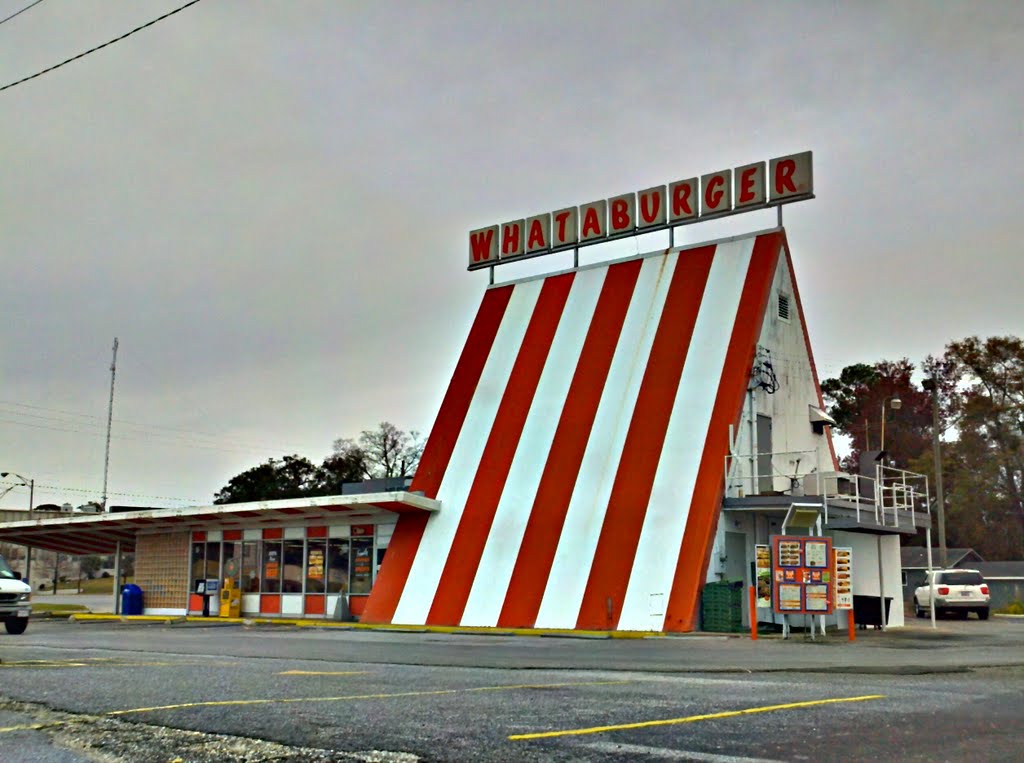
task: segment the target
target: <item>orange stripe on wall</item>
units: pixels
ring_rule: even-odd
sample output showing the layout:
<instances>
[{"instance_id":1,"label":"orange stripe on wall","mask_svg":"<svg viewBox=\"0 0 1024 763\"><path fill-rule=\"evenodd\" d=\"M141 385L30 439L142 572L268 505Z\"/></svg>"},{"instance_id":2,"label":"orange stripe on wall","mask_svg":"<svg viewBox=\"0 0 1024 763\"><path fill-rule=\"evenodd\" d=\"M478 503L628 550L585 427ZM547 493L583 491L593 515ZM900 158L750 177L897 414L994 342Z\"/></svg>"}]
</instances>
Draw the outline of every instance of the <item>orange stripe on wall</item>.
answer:
<instances>
[{"instance_id":1,"label":"orange stripe on wall","mask_svg":"<svg viewBox=\"0 0 1024 763\"><path fill-rule=\"evenodd\" d=\"M672 409L715 251L714 245L680 253L660 318L623 448L577 621L577 629L613 629L617 626Z\"/></svg>"},{"instance_id":2,"label":"orange stripe on wall","mask_svg":"<svg viewBox=\"0 0 1024 763\"><path fill-rule=\"evenodd\" d=\"M485 294L444 398L411 486L410 491L422 491L428 498L436 496L469 407L513 290L512 285L488 290ZM390 623L407 580L428 520L426 512L400 514L386 554L361 618L362 623Z\"/></svg>"},{"instance_id":3,"label":"orange stripe on wall","mask_svg":"<svg viewBox=\"0 0 1024 763\"><path fill-rule=\"evenodd\" d=\"M561 316L574 279L574 272L545 279L483 451L427 619L429 625L455 625L460 622L508 474Z\"/></svg>"},{"instance_id":4,"label":"orange stripe on wall","mask_svg":"<svg viewBox=\"0 0 1024 763\"><path fill-rule=\"evenodd\" d=\"M609 369L642 264L641 259L611 266L608 270L567 396L538 488L498 622L498 627L532 627L535 623L572 495Z\"/></svg>"},{"instance_id":5,"label":"orange stripe on wall","mask_svg":"<svg viewBox=\"0 0 1024 763\"><path fill-rule=\"evenodd\" d=\"M760 236L755 241L750 264L744 284L708 429L666 613L664 629L668 631L693 631L698 597L706 575L708 556L720 509L724 476L724 458L728 450L729 424L738 424L769 296L782 238L777 232Z\"/></svg>"}]
</instances>

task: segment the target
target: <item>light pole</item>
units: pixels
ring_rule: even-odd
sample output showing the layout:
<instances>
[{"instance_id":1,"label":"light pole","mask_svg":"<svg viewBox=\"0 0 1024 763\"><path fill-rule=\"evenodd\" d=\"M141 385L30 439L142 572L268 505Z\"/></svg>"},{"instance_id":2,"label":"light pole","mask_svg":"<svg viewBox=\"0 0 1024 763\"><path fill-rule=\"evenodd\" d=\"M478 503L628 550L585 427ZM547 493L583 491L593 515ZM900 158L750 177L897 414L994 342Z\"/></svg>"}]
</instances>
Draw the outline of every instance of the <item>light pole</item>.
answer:
<instances>
[{"instance_id":1,"label":"light pole","mask_svg":"<svg viewBox=\"0 0 1024 763\"><path fill-rule=\"evenodd\" d=\"M933 443L933 456L935 464L936 480L936 493L939 545L939 558L940 564L943 569L947 567L947 560L944 509L944 501L942 467L940 443L939 409L938 402L938 386L937 379L933 376L922 381L923 390L930 392L933 417L932 439Z\"/></svg>"},{"instance_id":2,"label":"light pole","mask_svg":"<svg viewBox=\"0 0 1024 763\"><path fill-rule=\"evenodd\" d=\"M9 487L0 494L1 498L16 487L24 486L29 487L30 492L29 499L29 511L32 511L34 503L34 479L28 479L19 474L11 472L0 472L0 478L4 478L12 476L22 481L19 483L15 483ZM25 579L30 581L31 571L31 557L32 547L26 544L26 560Z\"/></svg>"},{"instance_id":3,"label":"light pole","mask_svg":"<svg viewBox=\"0 0 1024 763\"><path fill-rule=\"evenodd\" d=\"M887 404L893 410L899 410L903 404L897 393L883 399L881 411L880 449L880 450L885 451L885 436L886 408Z\"/></svg>"}]
</instances>

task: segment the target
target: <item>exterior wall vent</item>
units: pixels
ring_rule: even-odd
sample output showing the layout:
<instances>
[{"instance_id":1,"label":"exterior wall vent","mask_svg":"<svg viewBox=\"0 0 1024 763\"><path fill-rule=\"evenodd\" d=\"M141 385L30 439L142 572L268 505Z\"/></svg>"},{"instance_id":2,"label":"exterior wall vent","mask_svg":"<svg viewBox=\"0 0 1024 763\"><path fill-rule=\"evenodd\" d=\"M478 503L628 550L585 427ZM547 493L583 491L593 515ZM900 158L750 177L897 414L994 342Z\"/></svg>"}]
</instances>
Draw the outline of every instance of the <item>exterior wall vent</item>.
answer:
<instances>
[{"instance_id":1,"label":"exterior wall vent","mask_svg":"<svg viewBox=\"0 0 1024 763\"><path fill-rule=\"evenodd\" d=\"M789 322L790 318L790 299L787 295L780 293L778 296L778 316L781 320Z\"/></svg>"}]
</instances>

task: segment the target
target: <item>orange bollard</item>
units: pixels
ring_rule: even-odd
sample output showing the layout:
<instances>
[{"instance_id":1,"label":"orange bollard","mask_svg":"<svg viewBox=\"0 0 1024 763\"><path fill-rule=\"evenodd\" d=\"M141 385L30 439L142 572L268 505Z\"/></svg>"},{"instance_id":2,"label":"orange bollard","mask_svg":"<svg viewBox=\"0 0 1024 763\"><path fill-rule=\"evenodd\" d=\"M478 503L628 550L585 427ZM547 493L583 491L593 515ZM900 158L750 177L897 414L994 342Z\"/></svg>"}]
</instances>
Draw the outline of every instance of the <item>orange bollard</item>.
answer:
<instances>
[{"instance_id":1,"label":"orange bollard","mask_svg":"<svg viewBox=\"0 0 1024 763\"><path fill-rule=\"evenodd\" d=\"M855 629L855 622L854 613L852 609L845 611L847 612L848 626L848 639L851 643L856 640Z\"/></svg>"},{"instance_id":2,"label":"orange bollard","mask_svg":"<svg viewBox=\"0 0 1024 763\"><path fill-rule=\"evenodd\" d=\"M753 584L749 589L750 618L751 640L758 640L757 627L756 589L756 588Z\"/></svg>"}]
</instances>

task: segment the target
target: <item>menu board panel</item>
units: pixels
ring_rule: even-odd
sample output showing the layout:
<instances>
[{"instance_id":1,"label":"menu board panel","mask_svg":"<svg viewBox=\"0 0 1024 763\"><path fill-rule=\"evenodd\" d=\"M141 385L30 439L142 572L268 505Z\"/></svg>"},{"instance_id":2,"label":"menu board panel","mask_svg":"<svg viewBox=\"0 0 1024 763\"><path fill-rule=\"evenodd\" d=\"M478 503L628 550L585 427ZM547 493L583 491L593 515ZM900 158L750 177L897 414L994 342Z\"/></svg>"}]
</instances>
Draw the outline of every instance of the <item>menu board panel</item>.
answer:
<instances>
[{"instance_id":1,"label":"menu board panel","mask_svg":"<svg viewBox=\"0 0 1024 763\"><path fill-rule=\"evenodd\" d=\"M757 596L756 607L761 608L770 608L772 604L772 570L771 547L766 544L756 544L755 549Z\"/></svg>"},{"instance_id":2,"label":"menu board panel","mask_svg":"<svg viewBox=\"0 0 1024 763\"><path fill-rule=\"evenodd\" d=\"M771 547L774 552L771 578L775 583L776 596L774 602L775 611L779 613L800 614L831 614L833 605L835 572L833 568L831 538L796 536L771 536Z\"/></svg>"},{"instance_id":3,"label":"menu board panel","mask_svg":"<svg viewBox=\"0 0 1024 763\"><path fill-rule=\"evenodd\" d=\"M786 583L778 585L778 590L779 594L778 599L779 610L783 612L800 612L803 610L802 591L802 586L798 584Z\"/></svg>"},{"instance_id":4,"label":"menu board panel","mask_svg":"<svg viewBox=\"0 0 1024 763\"><path fill-rule=\"evenodd\" d=\"M853 610L852 578L852 548L848 547L834 547L835 606L836 610Z\"/></svg>"}]
</instances>

